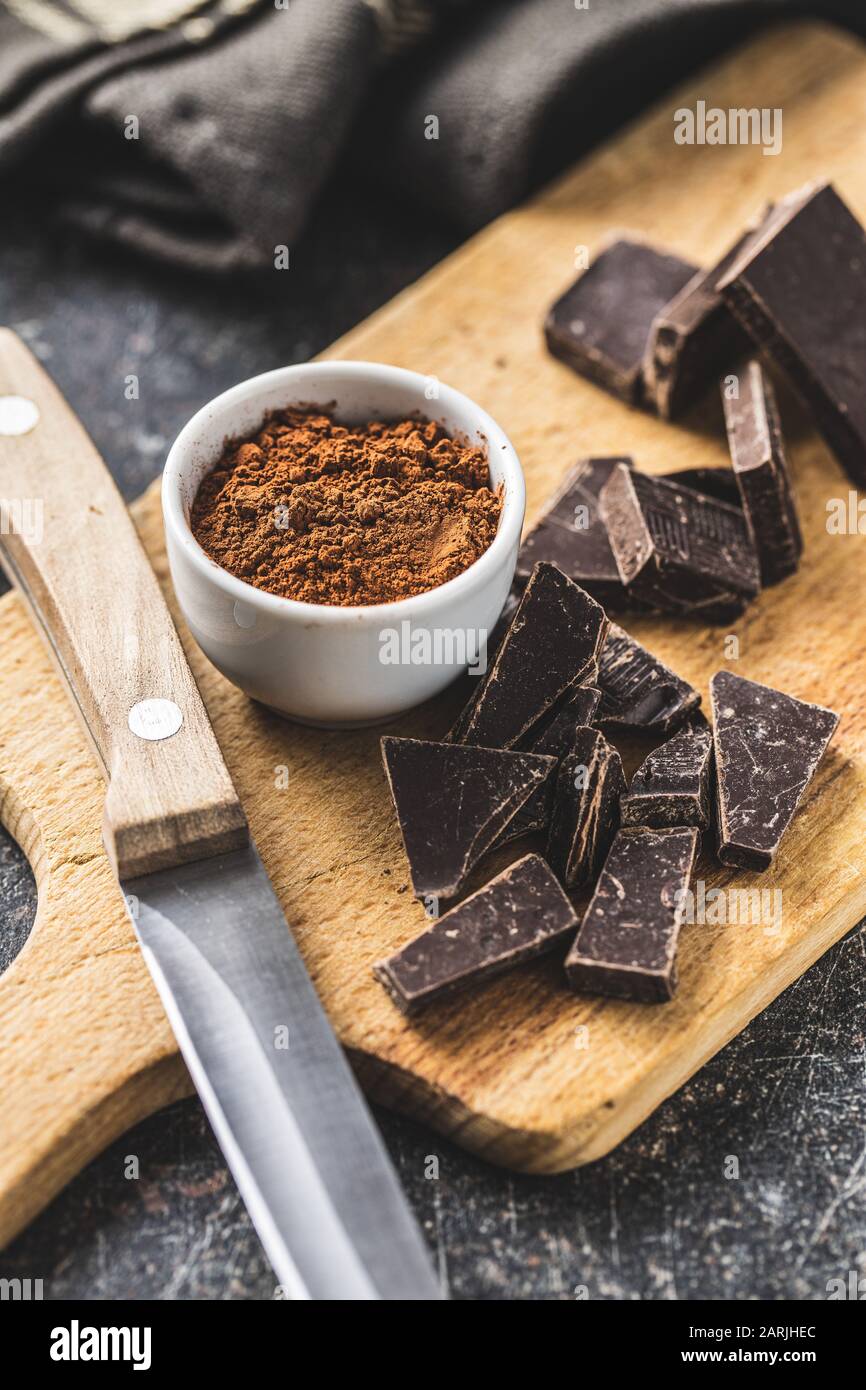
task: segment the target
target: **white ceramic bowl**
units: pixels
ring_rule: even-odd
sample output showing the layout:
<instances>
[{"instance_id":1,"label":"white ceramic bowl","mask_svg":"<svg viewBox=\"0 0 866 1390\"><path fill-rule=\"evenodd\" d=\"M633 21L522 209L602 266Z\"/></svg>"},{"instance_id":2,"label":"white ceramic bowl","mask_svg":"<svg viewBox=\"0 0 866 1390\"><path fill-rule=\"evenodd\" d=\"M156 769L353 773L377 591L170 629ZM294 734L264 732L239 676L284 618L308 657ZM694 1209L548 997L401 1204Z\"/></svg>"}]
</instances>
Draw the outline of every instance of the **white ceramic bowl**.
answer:
<instances>
[{"instance_id":1,"label":"white ceramic bowl","mask_svg":"<svg viewBox=\"0 0 866 1390\"><path fill-rule=\"evenodd\" d=\"M492 630L502 610L513 576L524 514L525 490L519 460L509 440L492 418L464 394L415 372L369 362L322 361L274 370L236 385L204 406L184 427L169 452L161 490L168 556L178 602L193 635L215 667L250 696L297 721L327 726L355 726L387 720L437 694L464 670L478 635ZM394 603L357 607L336 607L299 602L262 591L233 576L206 555L188 526L192 503L201 480L220 457L226 438L254 434L269 409L308 403L333 406L338 420L398 419L417 411L487 450L492 487L502 487L503 503L498 531L490 547L467 570L441 586Z\"/></svg>"}]
</instances>

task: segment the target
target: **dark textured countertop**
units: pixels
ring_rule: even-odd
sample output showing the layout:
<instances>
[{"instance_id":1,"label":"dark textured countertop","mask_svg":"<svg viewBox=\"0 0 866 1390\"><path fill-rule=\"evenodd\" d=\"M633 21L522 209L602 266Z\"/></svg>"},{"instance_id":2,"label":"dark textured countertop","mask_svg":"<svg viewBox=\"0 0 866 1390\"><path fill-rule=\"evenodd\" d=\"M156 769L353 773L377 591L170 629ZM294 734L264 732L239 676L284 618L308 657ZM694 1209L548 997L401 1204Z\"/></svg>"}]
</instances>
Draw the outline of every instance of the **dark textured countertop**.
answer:
<instances>
[{"instance_id":1,"label":"dark textured countertop","mask_svg":"<svg viewBox=\"0 0 866 1390\"><path fill-rule=\"evenodd\" d=\"M571 1174L543 1180L492 1169L415 1124L379 1113L387 1144L434 1253L442 1281L453 1297L491 1299L824 1299L829 1279L866 1272L866 1108L864 1026L866 935L862 926L843 940L610 1156ZM4 222L0 292L0 321L12 325L40 356L84 421L130 500L158 473L175 432L204 400L246 376L311 356L452 249L453 236L394 205L374 211L354 194L349 207L325 204L287 271L233 286L180 274L67 241L64 232L25 208ZM273 1297L275 1281L196 1099L152 1117L122 1138L82 1173L0 1259L0 1276L42 1278L46 1298L260 1299ZM25 941L35 904L32 876L18 848L0 831L0 969ZM140 376L139 401L124 398L124 377ZM125 1158L138 1155L141 1178L125 1179ZM425 1178L426 1158L439 1155L439 1180Z\"/></svg>"}]
</instances>

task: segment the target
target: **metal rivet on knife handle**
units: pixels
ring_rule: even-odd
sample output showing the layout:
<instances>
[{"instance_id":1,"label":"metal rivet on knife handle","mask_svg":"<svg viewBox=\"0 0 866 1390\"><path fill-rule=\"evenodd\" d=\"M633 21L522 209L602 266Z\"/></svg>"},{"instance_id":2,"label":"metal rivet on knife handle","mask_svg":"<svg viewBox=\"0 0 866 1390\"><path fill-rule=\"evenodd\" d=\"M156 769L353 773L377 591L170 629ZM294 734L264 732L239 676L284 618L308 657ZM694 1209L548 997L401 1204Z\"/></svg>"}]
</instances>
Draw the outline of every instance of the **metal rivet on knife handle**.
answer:
<instances>
[{"instance_id":1,"label":"metal rivet on knife handle","mask_svg":"<svg viewBox=\"0 0 866 1390\"><path fill-rule=\"evenodd\" d=\"M131 731L138 737L148 741L160 741L170 738L179 731L183 723L182 712L175 702L167 699L152 698L139 701L129 711L128 724Z\"/></svg>"},{"instance_id":2,"label":"metal rivet on knife handle","mask_svg":"<svg viewBox=\"0 0 866 1390\"><path fill-rule=\"evenodd\" d=\"M17 395L2 395L0 399L0 435L8 437L20 436L27 433L35 427L39 420L39 411L34 402L25 397Z\"/></svg>"}]
</instances>

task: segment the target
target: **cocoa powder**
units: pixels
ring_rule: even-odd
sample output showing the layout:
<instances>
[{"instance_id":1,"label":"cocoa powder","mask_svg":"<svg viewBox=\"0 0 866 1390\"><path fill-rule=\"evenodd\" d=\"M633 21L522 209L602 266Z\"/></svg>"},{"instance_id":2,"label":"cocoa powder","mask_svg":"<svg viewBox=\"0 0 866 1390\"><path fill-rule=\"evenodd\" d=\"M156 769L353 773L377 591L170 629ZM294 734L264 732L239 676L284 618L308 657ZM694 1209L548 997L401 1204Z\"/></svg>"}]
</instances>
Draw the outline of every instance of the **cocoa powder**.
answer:
<instances>
[{"instance_id":1,"label":"cocoa powder","mask_svg":"<svg viewBox=\"0 0 866 1390\"><path fill-rule=\"evenodd\" d=\"M312 603L351 606L393 601L437 587L469 567L491 544L499 522L502 498L490 489L487 459L482 449L453 440L437 422L415 419L347 426L338 424L324 408L287 408L270 414L252 439L228 442L215 469L202 480L190 517L193 534L210 557L235 576L272 593Z\"/></svg>"}]
</instances>

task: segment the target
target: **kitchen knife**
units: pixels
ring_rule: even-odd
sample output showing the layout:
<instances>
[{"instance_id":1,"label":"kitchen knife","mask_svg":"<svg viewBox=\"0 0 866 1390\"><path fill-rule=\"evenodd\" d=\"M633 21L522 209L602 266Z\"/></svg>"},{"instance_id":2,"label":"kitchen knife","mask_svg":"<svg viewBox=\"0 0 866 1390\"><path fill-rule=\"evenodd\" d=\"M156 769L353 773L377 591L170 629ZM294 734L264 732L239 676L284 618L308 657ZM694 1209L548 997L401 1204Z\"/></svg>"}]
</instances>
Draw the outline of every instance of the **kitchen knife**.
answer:
<instances>
[{"instance_id":1,"label":"kitchen knife","mask_svg":"<svg viewBox=\"0 0 866 1390\"><path fill-rule=\"evenodd\" d=\"M320 1003L247 829L246 821L162 594L123 502L95 447L51 380L13 332L0 328L0 554L8 574L26 598L78 708L107 779L104 838L144 954L197 1090L286 1297L322 1299L439 1299L440 1295L425 1247L376 1129Z\"/></svg>"}]
</instances>

